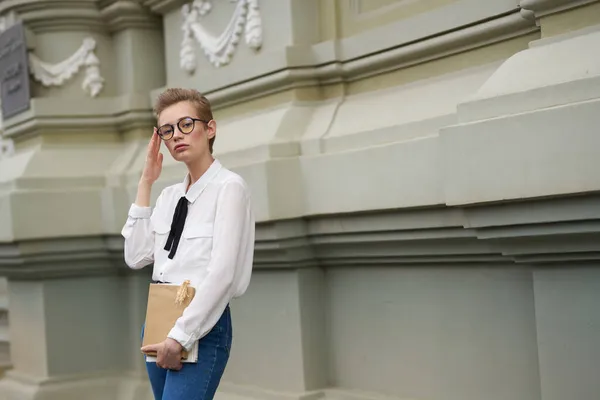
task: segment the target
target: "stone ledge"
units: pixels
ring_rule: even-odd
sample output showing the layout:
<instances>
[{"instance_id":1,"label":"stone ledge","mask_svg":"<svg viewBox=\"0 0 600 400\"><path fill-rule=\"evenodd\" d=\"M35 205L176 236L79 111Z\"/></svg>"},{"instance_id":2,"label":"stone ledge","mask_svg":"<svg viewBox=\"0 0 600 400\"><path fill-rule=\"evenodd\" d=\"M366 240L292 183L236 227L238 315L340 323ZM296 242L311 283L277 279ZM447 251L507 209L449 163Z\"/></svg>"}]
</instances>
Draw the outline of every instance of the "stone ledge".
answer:
<instances>
[{"instance_id":1,"label":"stone ledge","mask_svg":"<svg viewBox=\"0 0 600 400\"><path fill-rule=\"evenodd\" d=\"M87 98L75 99L63 99L59 102L51 98L35 98L31 100L31 106L29 110L3 121L3 133L6 138L21 139L25 136L35 136L42 132L46 134L55 132L62 133L71 131L80 134L91 131L114 132L124 132L138 128L151 129L155 120L148 97L134 94L121 96L92 99Z\"/></svg>"},{"instance_id":2,"label":"stone ledge","mask_svg":"<svg viewBox=\"0 0 600 400\"><path fill-rule=\"evenodd\" d=\"M101 238L69 238L71 239L37 240L8 244L0 244L0 275L13 279L21 280L56 279L69 277L99 275L109 275L123 273L127 271L122 269L118 260L122 258L122 247L119 253L110 247L108 243Z\"/></svg>"},{"instance_id":3,"label":"stone ledge","mask_svg":"<svg viewBox=\"0 0 600 400\"><path fill-rule=\"evenodd\" d=\"M268 266L283 260L269 257L269 248L277 247L281 256L297 255L300 244L305 236L310 247L302 253L306 261L311 254L315 264L323 266L430 264L509 263L545 264L549 263L600 259L600 218L598 212L600 195L590 195L556 199L536 200L496 205L461 208L444 208L419 210L387 211L309 218L296 222L296 226L291 228L292 221L283 222L278 228L277 223L272 223L264 230L258 229L256 254L257 266Z\"/></svg>"},{"instance_id":4,"label":"stone ledge","mask_svg":"<svg viewBox=\"0 0 600 400\"><path fill-rule=\"evenodd\" d=\"M99 11L95 2L85 1L72 1L68 2L59 0L31 1L4 1L0 2L0 15L12 11L16 12L18 16L33 33L55 32L60 32L66 29L74 29L76 30L104 32L105 28Z\"/></svg>"},{"instance_id":5,"label":"stone ledge","mask_svg":"<svg viewBox=\"0 0 600 400\"><path fill-rule=\"evenodd\" d=\"M266 269L350 266L455 265L511 263L546 264L600 260L600 218L597 213L600 195L586 196L463 208L439 208L418 210L386 211L307 218L257 224L255 266ZM125 266L122 257L122 241L119 236L46 240L33 240L0 246L0 274L13 279L59 278L97 274L123 274L136 273Z\"/></svg>"},{"instance_id":6,"label":"stone ledge","mask_svg":"<svg viewBox=\"0 0 600 400\"><path fill-rule=\"evenodd\" d=\"M512 263L547 264L573 261L600 260L600 217L594 216L600 202L600 196L589 196L486 207L482 206L464 209L442 209L391 211L309 218L259 224L257 230L255 265L259 268L290 268L350 266L401 265L454 265ZM30 241L12 244L5 244L0 247L0 273L12 279L60 278L96 274L121 274L136 273L127 268L122 259L122 240L115 235L108 238L82 238ZM533 223L524 219L513 223L514 215L526 213L538 208L542 210L552 210L543 217L541 210Z\"/></svg>"}]
</instances>

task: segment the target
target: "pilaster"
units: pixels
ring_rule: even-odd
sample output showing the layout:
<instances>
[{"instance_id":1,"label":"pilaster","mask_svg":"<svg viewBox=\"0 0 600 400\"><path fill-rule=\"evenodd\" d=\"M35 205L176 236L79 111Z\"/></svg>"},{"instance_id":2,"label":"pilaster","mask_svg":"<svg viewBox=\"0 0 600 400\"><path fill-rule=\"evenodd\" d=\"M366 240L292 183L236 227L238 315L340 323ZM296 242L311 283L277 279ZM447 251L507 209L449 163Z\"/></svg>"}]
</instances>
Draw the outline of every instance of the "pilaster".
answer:
<instances>
[{"instance_id":1,"label":"pilaster","mask_svg":"<svg viewBox=\"0 0 600 400\"><path fill-rule=\"evenodd\" d=\"M134 299L144 295L143 287L147 287L147 275L141 292L138 285L132 285L130 279L115 276L109 277L96 277L53 279L40 279L31 281L10 280L11 312L11 350L14 366L0 382L0 399L21 399L26 400L64 398L112 399L125 398L139 400L150 398L148 385L142 374L143 358L139 352L141 324L138 317L132 320L130 314L139 315ZM139 280L140 276L131 279Z\"/></svg>"},{"instance_id":2,"label":"pilaster","mask_svg":"<svg viewBox=\"0 0 600 400\"><path fill-rule=\"evenodd\" d=\"M2 151L0 161L0 274L9 278L11 351L13 366L0 383L0 399L109 398L145 399L150 397L139 350L141 325L149 276L143 272L132 278L122 260L122 244L117 237L128 202L124 181L135 151L149 136L153 122L149 91L164 84L164 69L161 19L135 1L71 1L0 2L0 12L11 17L3 20L5 26L16 20L22 21L28 32L29 78L32 83L30 109L3 120L3 141L11 143L10 151Z\"/></svg>"},{"instance_id":3,"label":"pilaster","mask_svg":"<svg viewBox=\"0 0 600 400\"><path fill-rule=\"evenodd\" d=\"M100 10L100 14L111 32L116 32L127 29L145 29L162 30L162 25L160 16L156 14L136 0L98 0L98 6Z\"/></svg>"},{"instance_id":4,"label":"pilaster","mask_svg":"<svg viewBox=\"0 0 600 400\"><path fill-rule=\"evenodd\" d=\"M3 121L3 138L11 146L13 155L1 161L11 168L1 168L3 180L14 182L0 196L1 210L10 210L12 225L3 227L0 238L13 241L29 238L93 235L103 232L106 226L103 214L105 199L121 195L111 187L119 185L117 176L130 157L120 141L121 134L131 139L143 134L144 141L153 122L148 91L164 83L163 53L161 20L136 2L73 2L73 14L69 14L69 24L55 21L57 29L38 29L35 24L39 17L34 11L43 8L45 12L66 12L66 2L34 2L26 9L20 4L5 10L11 18L5 21L20 20L32 34L28 42L30 78L32 85L30 109ZM45 228L21 222L35 214L38 202L57 210L51 213ZM105 30L83 28L86 18L78 25L76 17L81 10L87 10L85 15L95 15ZM79 199L86 207L66 209L59 206L71 202L66 199ZM62 193L53 192L53 188L61 187ZM88 206L98 211L90 213L86 211ZM106 188L106 177L113 183ZM135 51L147 45L147 51ZM52 162L56 158L62 159L60 164ZM66 220L78 221L73 223L60 223ZM66 214L81 215L74 219Z\"/></svg>"},{"instance_id":5,"label":"pilaster","mask_svg":"<svg viewBox=\"0 0 600 400\"><path fill-rule=\"evenodd\" d=\"M116 69L115 80L119 95L126 95L139 94L147 96L150 91L164 84L165 78L164 55L163 25L161 17L153 12L138 1L128 0L104 0L99 3L100 11L103 19L107 24L109 30L113 35L113 44L115 55L115 65ZM135 51L142 48L144 51Z\"/></svg>"}]
</instances>

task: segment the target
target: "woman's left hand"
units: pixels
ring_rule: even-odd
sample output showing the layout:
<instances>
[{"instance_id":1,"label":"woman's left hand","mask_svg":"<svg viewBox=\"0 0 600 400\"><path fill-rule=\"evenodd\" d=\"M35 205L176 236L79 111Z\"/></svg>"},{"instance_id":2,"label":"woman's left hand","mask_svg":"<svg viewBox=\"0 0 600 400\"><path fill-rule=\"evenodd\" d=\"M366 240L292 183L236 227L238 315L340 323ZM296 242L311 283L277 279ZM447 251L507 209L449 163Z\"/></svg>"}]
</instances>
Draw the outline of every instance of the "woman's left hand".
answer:
<instances>
[{"instance_id":1,"label":"woman's left hand","mask_svg":"<svg viewBox=\"0 0 600 400\"><path fill-rule=\"evenodd\" d=\"M180 343L168 337L166 340L158 344L148 345L141 348L141 352L156 352L157 356L157 365L162 368L173 370L180 370L182 366L181 360L183 348Z\"/></svg>"}]
</instances>

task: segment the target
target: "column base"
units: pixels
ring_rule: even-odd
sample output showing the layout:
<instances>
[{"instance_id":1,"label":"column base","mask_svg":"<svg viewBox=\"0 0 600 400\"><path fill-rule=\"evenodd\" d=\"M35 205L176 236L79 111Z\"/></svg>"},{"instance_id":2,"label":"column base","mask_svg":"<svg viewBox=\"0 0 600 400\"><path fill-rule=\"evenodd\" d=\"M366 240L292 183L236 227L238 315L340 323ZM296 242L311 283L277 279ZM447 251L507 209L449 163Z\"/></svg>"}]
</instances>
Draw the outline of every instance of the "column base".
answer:
<instances>
[{"instance_id":1,"label":"column base","mask_svg":"<svg viewBox=\"0 0 600 400\"><path fill-rule=\"evenodd\" d=\"M154 400L153 395L147 378L141 377L136 374L120 374L120 376L115 373L55 378L34 378L9 370L0 381L0 400L68 400L72 399L101 400ZM385 400L389 398L380 394L332 388L299 393L273 391L256 387L237 385L227 382L222 382L214 400Z\"/></svg>"},{"instance_id":2,"label":"column base","mask_svg":"<svg viewBox=\"0 0 600 400\"><path fill-rule=\"evenodd\" d=\"M289 392L273 391L257 387L242 385L238 385L227 382L221 382L218 390L215 396L215 400L313 400L322 399L325 397L323 391L305 392Z\"/></svg>"},{"instance_id":3,"label":"column base","mask_svg":"<svg viewBox=\"0 0 600 400\"><path fill-rule=\"evenodd\" d=\"M8 371L0 381L0 400L60 400L75 399L98 400L153 400L151 389L147 379L129 375L120 374L120 378L116 373L54 378L34 378L20 374L14 371Z\"/></svg>"},{"instance_id":4,"label":"column base","mask_svg":"<svg viewBox=\"0 0 600 400\"><path fill-rule=\"evenodd\" d=\"M256 387L237 385L227 382L222 382L216 395L214 400L390 400L393 398L377 393L369 393L356 390L351 390L335 388L330 388L300 393L272 391ZM398 400L397 396L392 399Z\"/></svg>"}]
</instances>

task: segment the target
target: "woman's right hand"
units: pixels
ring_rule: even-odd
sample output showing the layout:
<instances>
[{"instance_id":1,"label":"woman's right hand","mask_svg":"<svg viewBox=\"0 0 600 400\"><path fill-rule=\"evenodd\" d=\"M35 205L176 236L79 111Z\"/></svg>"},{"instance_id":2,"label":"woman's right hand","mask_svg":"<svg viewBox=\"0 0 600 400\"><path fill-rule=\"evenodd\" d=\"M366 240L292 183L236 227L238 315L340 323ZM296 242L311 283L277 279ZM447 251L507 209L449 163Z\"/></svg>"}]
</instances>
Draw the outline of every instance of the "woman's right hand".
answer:
<instances>
[{"instance_id":1,"label":"woman's right hand","mask_svg":"<svg viewBox=\"0 0 600 400\"><path fill-rule=\"evenodd\" d=\"M161 143L160 138L157 132L156 128L155 128L151 139L148 145L146 158L145 165L143 170L141 179L143 183L151 185L158 179L160 175L162 170L163 154L159 152Z\"/></svg>"},{"instance_id":2,"label":"woman's right hand","mask_svg":"<svg viewBox=\"0 0 600 400\"><path fill-rule=\"evenodd\" d=\"M155 127L154 132L147 149L146 161L138 187L135 204L142 207L150 207L150 199L152 186L161 174L162 168L163 155L159 152L160 146L160 139Z\"/></svg>"}]
</instances>

